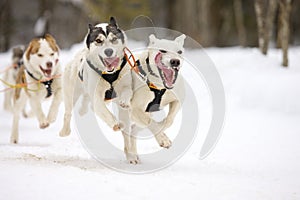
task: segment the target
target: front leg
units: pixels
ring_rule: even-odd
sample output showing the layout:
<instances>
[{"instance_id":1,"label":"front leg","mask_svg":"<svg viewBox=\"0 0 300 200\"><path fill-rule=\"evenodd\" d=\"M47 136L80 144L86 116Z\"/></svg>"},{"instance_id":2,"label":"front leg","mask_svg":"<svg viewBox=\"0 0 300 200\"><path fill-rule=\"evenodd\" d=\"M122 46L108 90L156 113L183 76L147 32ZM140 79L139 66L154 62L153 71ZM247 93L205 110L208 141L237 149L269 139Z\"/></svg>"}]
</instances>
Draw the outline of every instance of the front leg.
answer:
<instances>
[{"instance_id":1,"label":"front leg","mask_svg":"<svg viewBox=\"0 0 300 200\"><path fill-rule=\"evenodd\" d=\"M34 95L31 95L29 99L30 105L33 111L39 122L39 125L41 129L47 128L49 125L49 123L44 114L41 106L41 101L40 101L38 96Z\"/></svg>"},{"instance_id":2,"label":"front leg","mask_svg":"<svg viewBox=\"0 0 300 200\"><path fill-rule=\"evenodd\" d=\"M104 92L98 93L98 91L94 97L93 104L93 109L97 115L99 117L110 127L115 131L118 131L122 129L123 127L123 125L119 123L115 117L106 106L104 99Z\"/></svg>"},{"instance_id":3,"label":"front leg","mask_svg":"<svg viewBox=\"0 0 300 200\"><path fill-rule=\"evenodd\" d=\"M54 94L54 96L48 113L47 120L50 123L54 122L56 119L58 112L59 106L62 100L62 92L60 87L59 90L58 88Z\"/></svg>"},{"instance_id":4,"label":"front leg","mask_svg":"<svg viewBox=\"0 0 300 200\"><path fill-rule=\"evenodd\" d=\"M120 93L119 100L119 104L122 108L127 109L130 107L130 101L133 94L131 87L132 86L126 86L128 87L123 87L122 91Z\"/></svg>"},{"instance_id":5,"label":"front leg","mask_svg":"<svg viewBox=\"0 0 300 200\"><path fill-rule=\"evenodd\" d=\"M167 117L163 120L164 126L164 130L168 128L172 125L177 113L178 113L179 110L181 106L180 102L177 100L175 101L174 101L170 103L169 104L169 111Z\"/></svg>"}]
</instances>

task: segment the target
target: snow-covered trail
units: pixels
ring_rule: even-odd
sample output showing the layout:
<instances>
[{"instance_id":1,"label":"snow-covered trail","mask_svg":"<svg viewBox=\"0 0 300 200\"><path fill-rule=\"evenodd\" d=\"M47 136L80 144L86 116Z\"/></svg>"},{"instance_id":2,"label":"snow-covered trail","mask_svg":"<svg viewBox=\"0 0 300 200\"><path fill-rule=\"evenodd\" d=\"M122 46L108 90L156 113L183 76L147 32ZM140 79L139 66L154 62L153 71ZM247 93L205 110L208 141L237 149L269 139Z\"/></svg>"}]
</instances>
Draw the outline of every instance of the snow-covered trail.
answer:
<instances>
[{"instance_id":1,"label":"snow-covered trail","mask_svg":"<svg viewBox=\"0 0 300 200\"><path fill-rule=\"evenodd\" d=\"M0 109L0 199L153 199L238 199L300 199L300 193L300 102L300 66L299 61L300 47L290 49L290 60L291 66L287 69L280 67L281 55L278 50L271 49L267 57L262 56L257 49L243 49L235 47L222 49L216 48L208 48L207 52L217 66L223 81L227 98L227 108L226 121L221 139L212 154L204 160L198 160L199 153L204 136L199 135L190 149L178 162L166 169L150 174L136 175L120 173L107 168L92 159L82 146L77 135L73 134L66 138L59 138L58 132L62 125L63 113L62 106L57 122L45 130L40 130L35 119L22 119L20 123L20 144L16 145L9 144L12 115ZM10 53L0 54L1 67L9 65ZM74 50L62 52L63 62L67 62L74 54ZM3 95L0 95L0 102L3 103ZM116 158L123 162L125 158Z\"/></svg>"}]
</instances>

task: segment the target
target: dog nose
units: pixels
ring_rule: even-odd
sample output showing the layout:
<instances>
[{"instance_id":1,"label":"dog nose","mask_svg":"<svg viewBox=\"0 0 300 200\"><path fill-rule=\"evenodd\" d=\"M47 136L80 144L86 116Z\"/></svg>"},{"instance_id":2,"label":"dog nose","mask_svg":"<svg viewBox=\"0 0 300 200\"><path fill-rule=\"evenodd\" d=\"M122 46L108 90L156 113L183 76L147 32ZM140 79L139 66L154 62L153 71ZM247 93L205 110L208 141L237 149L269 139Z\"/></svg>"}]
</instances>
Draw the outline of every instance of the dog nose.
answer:
<instances>
[{"instance_id":1,"label":"dog nose","mask_svg":"<svg viewBox=\"0 0 300 200\"><path fill-rule=\"evenodd\" d=\"M108 48L104 50L105 55L109 57L113 54L113 49L109 48Z\"/></svg>"},{"instance_id":2,"label":"dog nose","mask_svg":"<svg viewBox=\"0 0 300 200\"><path fill-rule=\"evenodd\" d=\"M180 65L180 60L178 59L172 59L171 58L170 63L172 67L176 67Z\"/></svg>"},{"instance_id":3,"label":"dog nose","mask_svg":"<svg viewBox=\"0 0 300 200\"><path fill-rule=\"evenodd\" d=\"M53 62L47 62L46 64L47 68L51 68L53 64L51 63Z\"/></svg>"}]
</instances>

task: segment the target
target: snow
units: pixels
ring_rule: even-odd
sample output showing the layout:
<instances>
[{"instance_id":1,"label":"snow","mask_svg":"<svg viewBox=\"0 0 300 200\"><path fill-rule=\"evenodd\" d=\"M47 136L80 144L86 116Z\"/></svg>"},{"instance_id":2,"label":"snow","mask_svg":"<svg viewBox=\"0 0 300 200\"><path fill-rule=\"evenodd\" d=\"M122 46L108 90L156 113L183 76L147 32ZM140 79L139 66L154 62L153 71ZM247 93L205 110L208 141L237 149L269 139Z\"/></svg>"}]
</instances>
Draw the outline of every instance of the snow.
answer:
<instances>
[{"instance_id":1,"label":"snow","mask_svg":"<svg viewBox=\"0 0 300 200\"><path fill-rule=\"evenodd\" d=\"M300 52L300 47L291 47L289 52L290 64L289 68L281 67L281 52L276 49L270 49L268 55L264 56L255 48L209 48L205 50L215 64L221 76L225 89L227 105L226 112L226 120L221 139L212 153L205 160L199 160L199 153L207 131L210 121L211 108L209 95L202 81L197 85L198 91L201 124L199 128L199 134L191 147L181 159L169 167L153 173L137 175L122 173L106 168L92 158L81 144L78 135L73 131L70 137L60 138L58 132L62 126L63 114L63 107L61 107L57 122L45 130L40 130L36 119L21 119L20 124L20 143L16 145L9 144L12 116L1 108L0 113L1 118L0 125L0 199L131 199L238 199L300 199L300 193L300 102L300 66L299 62ZM72 49L62 51L61 58L64 65L70 60L80 45L76 45ZM0 71L10 64L11 52L9 52L0 54L1 66ZM116 160L125 164L125 158L121 157ZM122 136L115 133L114 137L121 141ZM197 58L197 52L191 52L193 57ZM1 93L0 102L4 101ZM72 124L73 130L76 125Z\"/></svg>"}]
</instances>

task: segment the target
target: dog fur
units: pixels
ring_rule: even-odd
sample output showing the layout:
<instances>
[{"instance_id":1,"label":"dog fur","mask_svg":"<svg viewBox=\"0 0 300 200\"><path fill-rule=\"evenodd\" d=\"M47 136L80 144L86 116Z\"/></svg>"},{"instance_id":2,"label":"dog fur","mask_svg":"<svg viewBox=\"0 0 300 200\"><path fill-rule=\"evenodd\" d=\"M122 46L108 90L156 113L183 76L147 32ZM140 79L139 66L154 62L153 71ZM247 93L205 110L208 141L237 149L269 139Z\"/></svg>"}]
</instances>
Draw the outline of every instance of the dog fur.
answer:
<instances>
[{"instance_id":1,"label":"dog fur","mask_svg":"<svg viewBox=\"0 0 300 200\"><path fill-rule=\"evenodd\" d=\"M55 121L61 101L61 77L52 78L61 74L61 70L59 60L59 48L54 38L50 34L46 34L44 37L32 39L23 56L24 66L19 70L17 79L27 83L27 88L17 89L16 92L13 113L13 121L11 139L11 143L17 143L19 135L19 120L21 111L23 110L28 99L31 107L31 108L39 123L39 127L43 129L49 126L49 124ZM50 97L53 98L47 117L43 112L41 103ZM50 82L44 81L45 79L50 80Z\"/></svg>"},{"instance_id":2,"label":"dog fur","mask_svg":"<svg viewBox=\"0 0 300 200\"><path fill-rule=\"evenodd\" d=\"M134 155L131 156L138 159L131 163L138 163L139 161L136 148L136 136L141 129L148 128L154 135L158 143L161 147L168 148L173 144L164 132L164 131L171 126L177 113L179 110L184 99L184 85L182 77L178 74L183 62L182 57L185 35L181 35L174 40L157 39L154 35L150 35L148 40L150 40L147 51L138 56L137 64L140 72L144 73L146 79L146 83L135 73L132 74L133 80L133 96L131 100L131 119L135 124L132 128L130 135L131 140L126 145ZM165 119L161 122L157 122L151 118L151 113L166 106L169 106L169 111ZM157 92L158 96L162 94L159 105L157 104L154 90ZM154 84L157 89L151 89Z\"/></svg>"},{"instance_id":3,"label":"dog fur","mask_svg":"<svg viewBox=\"0 0 300 200\"><path fill-rule=\"evenodd\" d=\"M15 85L16 83L17 76L19 69L23 63L22 59L24 52L24 46L19 46L14 48L13 49L12 62L12 66L6 71L5 72L3 78L4 81L10 84ZM12 89L8 90L4 93L4 105L3 105L5 110L11 112L13 111L13 104L14 90Z\"/></svg>"},{"instance_id":4,"label":"dog fur","mask_svg":"<svg viewBox=\"0 0 300 200\"><path fill-rule=\"evenodd\" d=\"M64 123L63 127L60 132L60 136L67 136L71 133L70 123L73 107L81 95L83 95L82 107L78 113L83 114L87 112L87 103L90 101L94 112L111 128L115 131L121 130L129 132L128 131L124 124L130 124L128 116L128 109L130 106L130 100L132 96L132 90L131 85L132 80L129 66L125 63L123 50L126 46L126 35L117 25L115 18L111 17L110 22L108 23L102 23L95 26L89 25L89 30L85 40L86 45L65 68L63 79L64 91L64 102L65 106ZM109 110L106 106L106 103L111 101L104 100L108 94L114 96L108 91L112 88L116 95L115 101L119 106L119 121ZM114 75L118 78L110 84L104 77L113 77ZM118 67L124 65L122 69ZM128 135L123 134L125 138Z\"/></svg>"}]
</instances>

